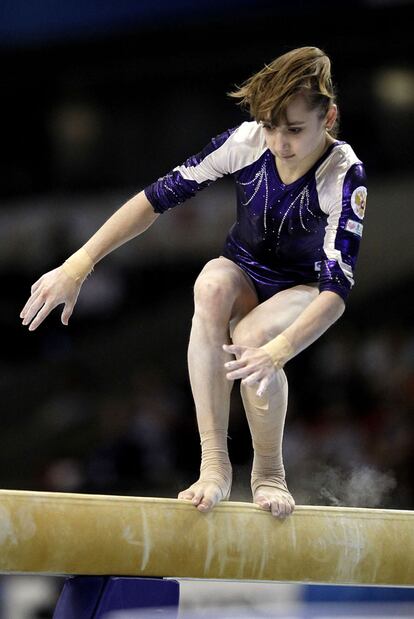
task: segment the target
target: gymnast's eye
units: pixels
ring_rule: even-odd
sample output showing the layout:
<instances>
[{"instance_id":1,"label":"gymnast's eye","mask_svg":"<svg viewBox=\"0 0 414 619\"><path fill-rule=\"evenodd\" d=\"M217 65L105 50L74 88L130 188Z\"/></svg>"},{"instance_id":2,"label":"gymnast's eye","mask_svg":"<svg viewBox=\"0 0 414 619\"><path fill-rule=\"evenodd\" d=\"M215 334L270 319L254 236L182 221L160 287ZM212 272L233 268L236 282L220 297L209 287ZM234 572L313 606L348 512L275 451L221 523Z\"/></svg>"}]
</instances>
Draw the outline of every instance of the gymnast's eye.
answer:
<instances>
[{"instance_id":1,"label":"gymnast's eye","mask_svg":"<svg viewBox=\"0 0 414 619\"><path fill-rule=\"evenodd\" d=\"M265 121L260 121L260 123L265 130L272 131L274 128L274 126L269 123Z\"/></svg>"},{"instance_id":2,"label":"gymnast's eye","mask_svg":"<svg viewBox=\"0 0 414 619\"><path fill-rule=\"evenodd\" d=\"M290 133L298 134L299 133L302 131L302 128L296 127L290 127L289 130Z\"/></svg>"}]
</instances>

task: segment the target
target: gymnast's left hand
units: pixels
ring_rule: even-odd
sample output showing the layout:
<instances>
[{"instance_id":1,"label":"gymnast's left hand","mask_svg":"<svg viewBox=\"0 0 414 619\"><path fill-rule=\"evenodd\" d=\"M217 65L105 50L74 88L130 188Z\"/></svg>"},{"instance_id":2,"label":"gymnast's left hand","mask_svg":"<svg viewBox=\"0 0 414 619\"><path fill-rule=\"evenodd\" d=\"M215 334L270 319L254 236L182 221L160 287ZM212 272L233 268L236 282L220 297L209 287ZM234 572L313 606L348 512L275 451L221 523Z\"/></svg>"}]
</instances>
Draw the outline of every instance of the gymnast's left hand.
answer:
<instances>
[{"instance_id":1,"label":"gymnast's left hand","mask_svg":"<svg viewBox=\"0 0 414 619\"><path fill-rule=\"evenodd\" d=\"M258 397L262 397L276 376L277 371L270 356L263 349L237 345L223 345L223 350L228 353L236 355L236 360L230 361L224 364L225 369L229 370L225 377L229 380L241 379L242 384L248 386L252 386L258 383L259 385L256 393Z\"/></svg>"}]
</instances>

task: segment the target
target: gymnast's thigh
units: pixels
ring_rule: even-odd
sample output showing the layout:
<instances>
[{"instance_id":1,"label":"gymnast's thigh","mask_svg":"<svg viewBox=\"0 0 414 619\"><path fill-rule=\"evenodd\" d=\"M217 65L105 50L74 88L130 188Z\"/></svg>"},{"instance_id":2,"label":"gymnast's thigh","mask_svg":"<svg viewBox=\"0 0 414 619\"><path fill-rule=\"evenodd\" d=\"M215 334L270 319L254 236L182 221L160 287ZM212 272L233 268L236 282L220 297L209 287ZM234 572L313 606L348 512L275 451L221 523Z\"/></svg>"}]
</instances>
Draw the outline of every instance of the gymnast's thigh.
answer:
<instances>
[{"instance_id":1,"label":"gymnast's thigh","mask_svg":"<svg viewBox=\"0 0 414 619\"><path fill-rule=\"evenodd\" d=\"M317 283L297 285L281 291L255 307L239 321L232 334L234 344L257 347L264 344L278 335L293 323L296 319L319 294Z\"/></svg>"}]
</instances>

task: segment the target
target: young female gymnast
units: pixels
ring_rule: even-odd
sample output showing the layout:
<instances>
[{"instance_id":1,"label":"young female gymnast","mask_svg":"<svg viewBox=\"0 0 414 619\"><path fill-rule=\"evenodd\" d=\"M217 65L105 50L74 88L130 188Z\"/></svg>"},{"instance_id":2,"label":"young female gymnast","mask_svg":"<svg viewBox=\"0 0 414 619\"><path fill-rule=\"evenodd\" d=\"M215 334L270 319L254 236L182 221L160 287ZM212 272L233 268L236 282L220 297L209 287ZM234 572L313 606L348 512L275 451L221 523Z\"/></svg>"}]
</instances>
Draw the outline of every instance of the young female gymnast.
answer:
<instances>
[{"instance_id":1,"label":"young female gymnast","mask_svg":"<svg viewBox=\"0 0 414 619\"><path fill-rule=\"evenodd\" d=\"M282 441L288 390L284 364L315 341L342 315L352 282L360 241L367 194L364 167L348 143L336 140L337 113L329 57L317 47L302 47L281 55L230 94L249 110L252 119L217 136L201 151L130 199L74 254L59 267L43 275L31 288L31 295L21 313L22 322L34 331L57 305L64 303L61 322L67 326L83 282L96 263L109 253L147 229L161 213L181 203L226 173L233 176L237 192L237 219L228 234L222 254L207 263L195 282L193 319L188 350L189 373L196 410L202 454L199 480L179 494L178 498L188 500L202 512L210 511L219 501L229 499L232 475L227 446L230 393L235 379L241 379L241 393L252 437L254 455L251 482L254 503L283 519L294 510L294 501L286 485L282 453Z\"/></svg>"}]
</instances>

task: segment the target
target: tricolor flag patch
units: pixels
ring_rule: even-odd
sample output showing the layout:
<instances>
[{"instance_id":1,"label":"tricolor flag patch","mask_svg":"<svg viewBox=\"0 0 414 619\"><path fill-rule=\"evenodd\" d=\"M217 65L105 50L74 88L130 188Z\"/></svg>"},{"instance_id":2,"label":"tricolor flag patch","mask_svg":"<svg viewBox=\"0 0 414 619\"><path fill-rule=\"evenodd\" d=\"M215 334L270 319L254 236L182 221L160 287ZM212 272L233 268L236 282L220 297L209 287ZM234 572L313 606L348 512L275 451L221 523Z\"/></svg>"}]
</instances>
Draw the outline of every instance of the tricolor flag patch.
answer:
<instances>
[{"instance_id":1,"label":"tricolor flag patch","mask_svg":"<svg viewBox=\"0 0 414 619\"><path fill-rule=\"evenodd\" d=\"M346 230L356 235L361 237L362 235L363 230L363 226L364 225L359 222L349 219L348 219L345 226L345 230Z\"/></svg>"}]
</instances>

